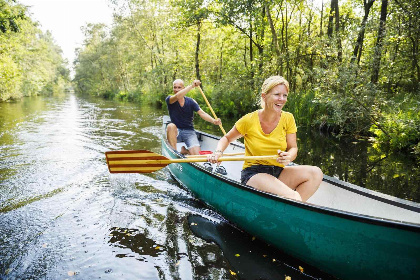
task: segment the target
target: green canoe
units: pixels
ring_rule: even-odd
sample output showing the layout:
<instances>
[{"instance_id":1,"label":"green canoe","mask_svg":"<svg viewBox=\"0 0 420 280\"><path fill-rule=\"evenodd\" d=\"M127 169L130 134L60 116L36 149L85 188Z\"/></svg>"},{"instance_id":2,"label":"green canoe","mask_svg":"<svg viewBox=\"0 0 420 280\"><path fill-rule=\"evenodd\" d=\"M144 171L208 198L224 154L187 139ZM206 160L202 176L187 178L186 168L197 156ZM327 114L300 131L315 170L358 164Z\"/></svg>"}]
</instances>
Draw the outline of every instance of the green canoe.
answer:
<instances>
[{"instance_id":1,"label":"green canoe","mask_svg":"<svg viewBox=\"0 0 420 280\"><path fill-rule=\"evenodd\" d=\"M182 186L188 189L198 198L213 208L238 227L289 254L305 262L341 279L420 279L420 204L400 199L369 190L326 176L317 192L305 203L259 191L239 183L240 173L243 162L224 162L223 166L227 169L227 176L206 169L203 163L175 163L168 165L169 172ZM166 139L165 132L169 119L165 116L162 131L162 154L170 159L182 158L181 154L171 149ZM214 150L218 137L197 131L202 150ZM232 143L225 152L244 152L244 146L239 143Z\"/></svg>"}]
</instances>

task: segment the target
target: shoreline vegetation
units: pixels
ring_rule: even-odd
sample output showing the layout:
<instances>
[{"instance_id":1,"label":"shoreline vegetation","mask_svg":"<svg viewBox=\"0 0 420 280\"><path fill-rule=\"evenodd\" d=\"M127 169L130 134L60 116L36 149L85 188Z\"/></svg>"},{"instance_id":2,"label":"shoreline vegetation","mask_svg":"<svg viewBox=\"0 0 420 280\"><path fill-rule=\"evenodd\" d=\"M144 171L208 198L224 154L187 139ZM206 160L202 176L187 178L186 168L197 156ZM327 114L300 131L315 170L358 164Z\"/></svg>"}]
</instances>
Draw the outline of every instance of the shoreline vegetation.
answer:
<instances>
[{"instance_id":1,"label":"shoreline vegetation","mask_svg":"<svg viewBox=\"0 0 420 280\"><path fill-rule=\"evenodd\" d=\"M75 73L72 85L76 93L123 101L146 103L163 108L165 97L171 93L172 81L179 77L187 83L200 78L205 95L221 119L235 119L257 108L259 87L266 77L276 74L284 76L291 84L291 97L285 109L293 114L301 126L312 127L339 137L344 135L373 141L375 149L398 151L420 157L420 13L417 0L315 1L291 1L175 0L171 1L155 0L135 1L109 1L114 9L114 21L112 27L101 24L87 24L83 29L85 39L82 47L76 50ZM0 86L1 101L54 92L69 88L69 71L58 47L54 45L50 34L43 34L27 14L26 8L11 0L0 0L0 72L4 81ZM204 107L204 101L197 90L190 93Z\"/></svg>"},{"instance_id":2,"label":"shoreline vegetation","mask_svg":"<svg viewBox=\"0 0 420 280\"><path fill-rule=\"evenodd\" d=\"M6 0L0 0L0 102L5 101L14 101L26 96L47 95L54 93L61 93L71 86L70 79L70 72L68 69L67 62L63 59L61 48L54 43L54 40L50 32L42 32L38 27L38 23L31 19L26 7L18 3L18 1Z\"/></svg>"}]
</instances>

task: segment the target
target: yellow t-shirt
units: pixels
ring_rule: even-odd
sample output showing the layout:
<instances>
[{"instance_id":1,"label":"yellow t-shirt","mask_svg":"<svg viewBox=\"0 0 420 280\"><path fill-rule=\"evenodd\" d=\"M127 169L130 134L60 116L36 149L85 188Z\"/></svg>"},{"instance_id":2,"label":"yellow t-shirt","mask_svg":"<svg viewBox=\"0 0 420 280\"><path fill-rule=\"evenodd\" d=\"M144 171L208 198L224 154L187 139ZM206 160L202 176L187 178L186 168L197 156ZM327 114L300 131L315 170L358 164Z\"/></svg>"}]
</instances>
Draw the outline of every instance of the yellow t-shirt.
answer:
<instances>
[{"instance_id":1,"label":"yellow t-shirt","mask_svg":"<svg viewBox=\"0 0 420 280\"><path fill-rule=\"evenodd\" d=\"M277 150L285 151L287 147L286 134L296 133L297 131L295 120L292 113L282 111L281 117L276 128L269 134L264 133L261 127L257 110L244 116L236 122L235 127L244 137L245 149L245 156L252 156L275 155L277 154ZM258 161L245 161L242 169L244 169L252 165L274 165L284 167L283 165L274 160L260 160Z\"/></svg>"}]
</instances>

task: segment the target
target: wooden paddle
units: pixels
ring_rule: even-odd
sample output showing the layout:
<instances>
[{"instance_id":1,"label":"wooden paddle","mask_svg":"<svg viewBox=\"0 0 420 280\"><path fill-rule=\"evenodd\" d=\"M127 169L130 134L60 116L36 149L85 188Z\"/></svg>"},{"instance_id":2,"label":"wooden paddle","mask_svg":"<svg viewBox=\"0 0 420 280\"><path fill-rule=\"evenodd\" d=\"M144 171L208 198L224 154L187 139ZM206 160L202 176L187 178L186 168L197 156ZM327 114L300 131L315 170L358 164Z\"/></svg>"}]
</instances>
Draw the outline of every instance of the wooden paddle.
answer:
<instances>
[{"instance_id":1,"label":"wooden paddle","mask_svg":"<svg viewBox=\"0 0 420 280\"><path fill-rule=\"evenodd\" d=\"M198 155L186 155L187 158L203 158L207 157L208 154L202 154ZM224 153L223 156L234 156L242 155L246 154L243 152L237 152L239 153Z\"/></svg>"},{"instance_id":2,"label":"wooden paddle","mask_svg":"<svg viewBox=\"0 0 420 280\"><path fill-rule=\"evenodd\" d=\"M217 119L217 117L209 102L206 97L200 86L198 86L199 89L206 103L210 109L212 113L214 118ZM219 126L222 131L225 136L226 134L226 133L221 123Z\"/></svg>"},{"instance_id":3,"label":"wooden paddle","mask_svg":"<svg viewBox=\"0 0 420 280\"><path fill-rule=\"evenodd\" d=\"M105 153L106 155L107 163L110 173L150 173L159 170L172 163L202 162L207 162L207 158L190 158L170 159L162 155L157 154L147 150L135 150L133 151L109 151ZM278 158L278 155L271 155L267 156L255 156L233 157L220 157L218 161L232 161L255 160L266 160Z\"/></svg>"}]
</instances>

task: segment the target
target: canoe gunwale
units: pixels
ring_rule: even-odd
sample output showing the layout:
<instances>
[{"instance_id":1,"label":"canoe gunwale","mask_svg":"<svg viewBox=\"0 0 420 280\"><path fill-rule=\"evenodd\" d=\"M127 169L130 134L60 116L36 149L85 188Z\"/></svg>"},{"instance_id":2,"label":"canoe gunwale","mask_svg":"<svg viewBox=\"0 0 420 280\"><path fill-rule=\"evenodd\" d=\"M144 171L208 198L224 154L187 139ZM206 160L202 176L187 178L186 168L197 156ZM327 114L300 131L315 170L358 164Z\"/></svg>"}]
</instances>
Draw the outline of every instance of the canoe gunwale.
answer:
<instances>
[{"instance_id":1,"label":"canoe gunwale","mask_svg":"<svg viewBox=\"0 0 420 280\"><path fill-rule=\"evenodd\" d=\"M238 182L229 178L210 172L200 165L196 163L182 163L187 164L204 173L208 176L211 176L230 185L230 186L254 193L254 194L268 198L277 201L324 214L340 217L346 219L354 220L359 222L366 223L393 228L402 229L414 232L420 232L420 224L418 224L402 221L381 218L360 214L345 211L327 207L305 202L300 202L295 200L277 196L270 193L264 192ZM404 208L416 212L420 212L419 208L417 208L408 204L403 204L397 201L389 200L383 197L379 197L370 193L355 189L349 183L346 187L347 183L331 177L324 175L324 181L334 185L359 194L402 208L400 205L404 205L411 208ZM177 151L173 150L169 144L163 133L162 135L162 141L165 145L166 150L172 154L176 158L184 158L184 156ZM220 138L204 132L198 131L196 132L204 136L218 140ZM174 175L169 167L170 174L184 187L189 190L188 187L183 184L181 179ZM231 144L240 147L242 146L231 142ZM215 209L211 205L204 201L208 205Z\"/></svg>"}]
</instances>

